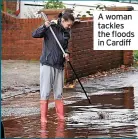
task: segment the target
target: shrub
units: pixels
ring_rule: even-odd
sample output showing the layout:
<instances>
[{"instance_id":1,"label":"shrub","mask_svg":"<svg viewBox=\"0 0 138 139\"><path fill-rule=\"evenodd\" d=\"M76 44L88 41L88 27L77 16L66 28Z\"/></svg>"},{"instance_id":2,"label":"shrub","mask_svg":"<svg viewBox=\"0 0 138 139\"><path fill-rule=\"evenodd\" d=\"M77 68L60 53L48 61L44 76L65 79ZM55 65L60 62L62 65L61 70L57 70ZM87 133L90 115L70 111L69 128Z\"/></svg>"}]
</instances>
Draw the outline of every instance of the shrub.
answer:
<instances>
[{"instance_id":1,"label":"shrub","mask_svg":"<svg viewBox=\"0 0 138 139\"><path fill-rule=\"evenodd\" d=\"M138 61L138 50L135 50L134 53L134 60L137 61Z\"/></svg>"},{"instance_id":2,"label":"shrub","mask_svg":"<svg viewBox=\"0 0 138 139\"><path fill-rule=\"evenodd\" d=\"M63 3L63 2L60 1L59 3L59 0L48 0L48 2L46 2L45 7L44 5L45 9L65 9L66 8Z\"/></svg>"}]
</instances>

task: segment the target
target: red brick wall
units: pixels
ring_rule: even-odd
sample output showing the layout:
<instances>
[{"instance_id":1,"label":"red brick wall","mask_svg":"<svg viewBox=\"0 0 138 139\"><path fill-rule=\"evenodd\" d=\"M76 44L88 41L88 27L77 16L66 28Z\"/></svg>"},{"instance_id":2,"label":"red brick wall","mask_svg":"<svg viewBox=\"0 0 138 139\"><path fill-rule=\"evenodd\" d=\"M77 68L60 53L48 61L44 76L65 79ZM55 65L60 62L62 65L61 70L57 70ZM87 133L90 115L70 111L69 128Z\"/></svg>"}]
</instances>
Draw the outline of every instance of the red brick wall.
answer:
<instances>
[{"instance_id":1,"label":"red brick wall","mask_svg":"<svg viewBox=\"0 0 138 139\"><path fill-rule=\"evenodd\" d=\"M7 9L11 10L15 12L16 10L17 0L7 0L6 5Z\"/></svg>"},{"instance_id":2,"label":"red brick wall","mask_svg":"<svg viewBox=\"0 0 138 139\"><path fill-rule=\"evenodd\" d=\"M33 60L38 60L40 56L41 52L42 44L42 39L36 39L32 38L32 31L37 28L41 23L42 25L42 19L17 19L6 14L2 14L2 52L2 59L8 59Z\"/></svg>"},{"instance_id":3,"label":"red brick wall","mask_svg":"<svg viewBox=\"0 0 138 139\"><path fill-rule=\"evenodd\" d=\"M123 56L123 64L126 65L131 66L133 63L133 51L129 51L131 50L127 51L124 51Z\"/></svg>"},{"instance_id":4,"label":"red brick wall","mask_svg":"<svg viewBox=\"0 0 138 139\"><path fill-rule=\"evenodd\" d=\"M115 68L123 64L130 65L133 63L133 52L131 51L93 51L93 35L92 30L93 22L87 22L76 23L72 29L72 35L71 39L69 43L69 49L71 53L71 61L73 66L77 72L78 76L80 77L85 76L89 74L94 73L98 71L108 70L112 68ZM10 59L31 60L39 60L42 48L42 39L38 39L32 38L32 31L38 27L39 25L43 23L42 19L17 19L9 16L3 13L2 16L2 23L3 21L2 30L2 59ZM74 77L74 73L73 75L72 71L68 65L68 67L66 71L66 76L67 80L72 80Z\"/></svg>"},{"instance_id":5,"label":"red brick wall","mask_svg":"<svg viewBox=\"0 0 138 139\"><path fill-rule=\"evenodd\" d=\"M72 60L72 64L75 69L76 70L79 77L88 75L92 73L94 73L98 71L109 70L109 69L117 67L123 64L123 51L96 51L92 50L93 48L93 35L92 30L93 32L92 26L93 28L93 22L83 22L79 24L77 24L75 25L72 30L72 37L71 41L72 47L70 48L71 50L72 55L71 56ZM68 72L67 76L71 78L69 79L73 79L75 77L72 73L72 70L71 70L68 65Z\"/></svg>"}]
</instances>

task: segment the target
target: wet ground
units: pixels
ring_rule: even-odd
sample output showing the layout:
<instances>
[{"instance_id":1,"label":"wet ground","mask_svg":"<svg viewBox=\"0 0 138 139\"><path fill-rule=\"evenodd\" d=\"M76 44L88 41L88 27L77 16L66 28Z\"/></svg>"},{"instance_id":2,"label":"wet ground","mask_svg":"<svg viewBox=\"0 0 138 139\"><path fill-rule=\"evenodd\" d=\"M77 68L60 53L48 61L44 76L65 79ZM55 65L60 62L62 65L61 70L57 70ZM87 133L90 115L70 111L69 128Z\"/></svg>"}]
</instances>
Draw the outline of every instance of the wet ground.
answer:
<instances>
[{"instance_id":1,"label":"wet ground","mask_svg":"<svg viewBox=\"0 0 138 139\"><path fill-rule=\"evenodd\" d=\"M10 98L5 98L9 95L2 95L4 99L2 101L2 116L5 129L5 133L7 138L14 138L12 137L21 138L81 138L118 137L122 137L124 138L129 137L133 138L138 137L138 69L135 69L128 72L113 75L96 79L90 78L83 84L90 98L92 104L89 104L84 93L82 91L78 84L75 89L65 89L64 94L65 112L66 122L59 122L56 117L53 98L52 93L50 100L48 118L48 123L42 125L40 122L39 95L39 91L33 92L24 93Z\"/></svg>"}]
</instances>

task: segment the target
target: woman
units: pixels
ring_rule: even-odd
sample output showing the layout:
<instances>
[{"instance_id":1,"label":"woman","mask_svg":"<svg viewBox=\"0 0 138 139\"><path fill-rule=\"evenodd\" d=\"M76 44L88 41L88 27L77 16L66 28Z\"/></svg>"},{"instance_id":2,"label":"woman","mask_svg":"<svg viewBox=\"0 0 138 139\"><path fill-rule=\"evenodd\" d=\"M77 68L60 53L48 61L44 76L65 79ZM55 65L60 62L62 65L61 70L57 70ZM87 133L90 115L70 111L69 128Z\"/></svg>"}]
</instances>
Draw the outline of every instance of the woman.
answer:
<instances>
[{"instance_id":1,"label":"woman","mask_svg":"<svg viewBox=\"0 0 138 139\"><path fill-rule=\"evenodd\" d=\"M37 38L44 38L42 54L40 60L40 102L41 118L41 122L47 122L47 118L48 106L49 95L51 91L53 88L56 111L59 120L64 120L64 107L62 97L64 81L63 82L64 77L63 73L65 58L68 62L69 58L68 52L64 57L54 37L49 28L50 24L54 32L62 46L65 51L65 53L68 47L68 41L70 37L70 30L74 22L74 18L72 14L68 12L66 12L62 14L59 14L59 18L57 24L52 22L51 23L47 22L45 22L45 24L41 26L32 33L32 37Z\"/></svg>"}]
</instances>

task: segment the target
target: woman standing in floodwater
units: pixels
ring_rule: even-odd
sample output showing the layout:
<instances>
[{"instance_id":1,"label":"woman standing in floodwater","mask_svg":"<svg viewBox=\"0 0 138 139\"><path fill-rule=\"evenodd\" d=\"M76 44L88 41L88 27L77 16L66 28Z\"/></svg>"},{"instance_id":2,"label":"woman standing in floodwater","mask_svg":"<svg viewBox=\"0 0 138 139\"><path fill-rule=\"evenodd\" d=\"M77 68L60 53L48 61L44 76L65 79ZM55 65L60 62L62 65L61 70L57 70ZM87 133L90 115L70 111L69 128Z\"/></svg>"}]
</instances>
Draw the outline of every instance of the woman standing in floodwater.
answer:
<instances>
[{"instance_id":1,"label":"woman standing in floodwater","mask_svg":"<svg viewBox=\"0 0 138 139\"><path fill-rule=\"evenodd\" d=\"M62 97L64 81L64 74L63 74L65 58L68 62L69 60L69 55L66 50L67 50L68 46L68 41L70 37L70 30L74 22L74 18L72 14L68 12L64 12L62 15L61 13L57 23L58 24L54 23L45 22L45 24L41 26L32 33L32 37L37 38L44 38L42 54L40 60L40 102L41 118L41 122L47 122L48 102L51 89L53 89L56 111L59 120L64 120L64 107ZM49 26L51 26L54 32L62 46L66 53L66 55L64 56L57 43L53 35L50 30Z\"/></svg>"}]
</instances>

